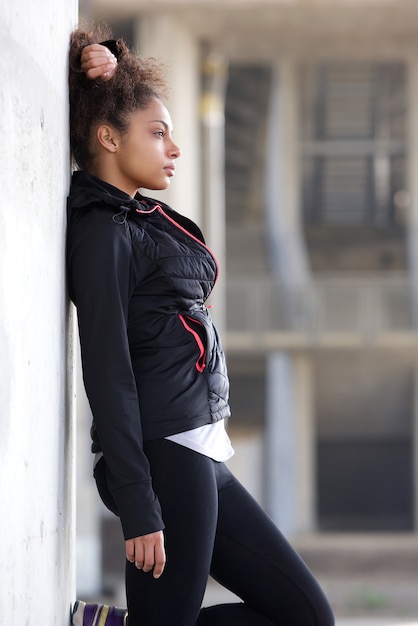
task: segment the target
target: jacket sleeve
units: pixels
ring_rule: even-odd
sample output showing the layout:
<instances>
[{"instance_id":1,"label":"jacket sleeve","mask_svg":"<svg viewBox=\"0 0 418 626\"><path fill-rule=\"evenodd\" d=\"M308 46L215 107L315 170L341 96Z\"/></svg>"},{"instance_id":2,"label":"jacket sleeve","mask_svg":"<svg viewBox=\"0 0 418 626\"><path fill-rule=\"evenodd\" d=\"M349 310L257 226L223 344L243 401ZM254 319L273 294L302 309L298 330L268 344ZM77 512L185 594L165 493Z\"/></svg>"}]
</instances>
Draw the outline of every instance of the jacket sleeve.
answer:
<instances>
[{"instance_id":1,"label":"jacket sleeve","mask_svg":"<svg viewBox=\"0 0 418 626\"><path fill-rule=\"evenodd\" d=\"M68 242L68 263L70 284L73 298L77 308L84 382L108 472L109 489L117 505L125 539L136 537L163 529L161 508L152 488L149 464L143 450L143 444L138 395L130 355L127 330L129 297L132 286L131 259L132 246L128 224L112 221L112 211L91 209L77 222L70 227Z\"/></svg>"}]
</instances>

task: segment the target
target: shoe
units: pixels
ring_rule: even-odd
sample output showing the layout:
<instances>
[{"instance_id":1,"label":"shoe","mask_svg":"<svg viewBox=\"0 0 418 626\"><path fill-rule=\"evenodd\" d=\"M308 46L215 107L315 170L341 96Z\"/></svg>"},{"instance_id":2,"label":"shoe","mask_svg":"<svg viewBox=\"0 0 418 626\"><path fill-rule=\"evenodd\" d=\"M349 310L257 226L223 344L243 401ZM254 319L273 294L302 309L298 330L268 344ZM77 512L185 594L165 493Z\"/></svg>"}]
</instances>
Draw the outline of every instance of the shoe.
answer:
<instances>
[{"instance_id":1,"label":"shoe","mask_svg":"<svg viewBox=\"0 0 418 626\"><path fill-rule=\"evenodd\" d=\"M127 611L124 609L96 604L87 604L81 601L76 601L74 607L72 615L72 626L127 626Z\"/></svg>"}]
</instances>

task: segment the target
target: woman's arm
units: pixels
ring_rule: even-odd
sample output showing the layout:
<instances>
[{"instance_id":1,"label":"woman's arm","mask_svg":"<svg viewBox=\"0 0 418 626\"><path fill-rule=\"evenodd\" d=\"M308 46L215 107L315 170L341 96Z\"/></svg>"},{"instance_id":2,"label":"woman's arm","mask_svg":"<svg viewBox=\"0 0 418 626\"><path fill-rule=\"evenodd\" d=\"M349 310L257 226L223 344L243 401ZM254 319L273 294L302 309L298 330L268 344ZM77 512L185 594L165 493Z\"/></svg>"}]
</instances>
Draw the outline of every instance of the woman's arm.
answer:
<instances>
[{"instance_id":1,"label":"woman's arm","mask_svg":"<svg viewBox=\"0 0 418 626\"><path fill-rule=\"evenodd\" d=\"M131 242L127 225L114 223L110 211L86 210L83 217L69 227L68 254L68 265L74 300L77 306L83 365L83 377L108 471L108 485L119 511L126 542L126 557L140 569L153 572L155 579L161 575L165 562L163 524L160 506L153 491L148 461L143 451L140 413L127 333L128 305L131 288Z\"/></svg>"}]
</instances>

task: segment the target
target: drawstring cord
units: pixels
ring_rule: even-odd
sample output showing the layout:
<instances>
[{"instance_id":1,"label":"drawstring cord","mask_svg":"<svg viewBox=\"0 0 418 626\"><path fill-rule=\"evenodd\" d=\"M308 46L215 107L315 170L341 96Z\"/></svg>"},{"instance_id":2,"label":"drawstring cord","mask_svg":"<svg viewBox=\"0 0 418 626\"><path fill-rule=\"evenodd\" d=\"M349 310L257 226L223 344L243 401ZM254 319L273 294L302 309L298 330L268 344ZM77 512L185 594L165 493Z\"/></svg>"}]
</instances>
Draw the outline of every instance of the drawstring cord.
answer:
<instances>
[{"instance_id":1,"label":"drawstring cord","mask_svg":"<svg viewBox=\"0 0 418 626\"><path fill-rule=\"evenodd\" d=\"M127 218L127 214L130 209L129 207L121 206L120 208L121 210L117 213L112 216L112 220L116 223L121 225L125 223Z\"/></svg>"},{"instance_id":2,"label":"drawstring cord","mask_svg":"<svg viewBox=\"0 0 418 626\"><path fill-rule=\"evenodd\" d=\"M142 206L140 202L134 199L133 199L127 203L120 206L120 211L112 216L113 221L118 224L124 224L127 219L127 213L133 209L137 209Z\"/></svg>"}]
</instances>

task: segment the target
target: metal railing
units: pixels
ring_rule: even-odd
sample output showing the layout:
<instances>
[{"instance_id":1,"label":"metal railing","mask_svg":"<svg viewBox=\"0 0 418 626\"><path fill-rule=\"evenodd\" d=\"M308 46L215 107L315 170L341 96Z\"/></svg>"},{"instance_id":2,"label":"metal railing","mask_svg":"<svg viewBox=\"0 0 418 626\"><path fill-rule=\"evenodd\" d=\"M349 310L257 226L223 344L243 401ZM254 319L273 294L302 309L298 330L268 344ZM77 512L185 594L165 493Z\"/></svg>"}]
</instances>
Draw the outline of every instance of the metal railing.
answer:
<instances>
[{"instance_id":1,"label":"metal railing","mask_svg":"<svg viewBox=\"0 0 418 626\"><path fill-rule=\"evenodd\" d=\"M328 276L312 280L304 289L277 285L273 281L236 279L227 281L227 339L230 343L239 342L264 345L269 341L289 342L292 336L298 336L300 341L338 338L342 341L351 337L357 341L369 341L384 336L418 339L416 308L418 300L410 281L403 276L380 277L376 276L357 277Z\"/></svg>"}]
</instances>

